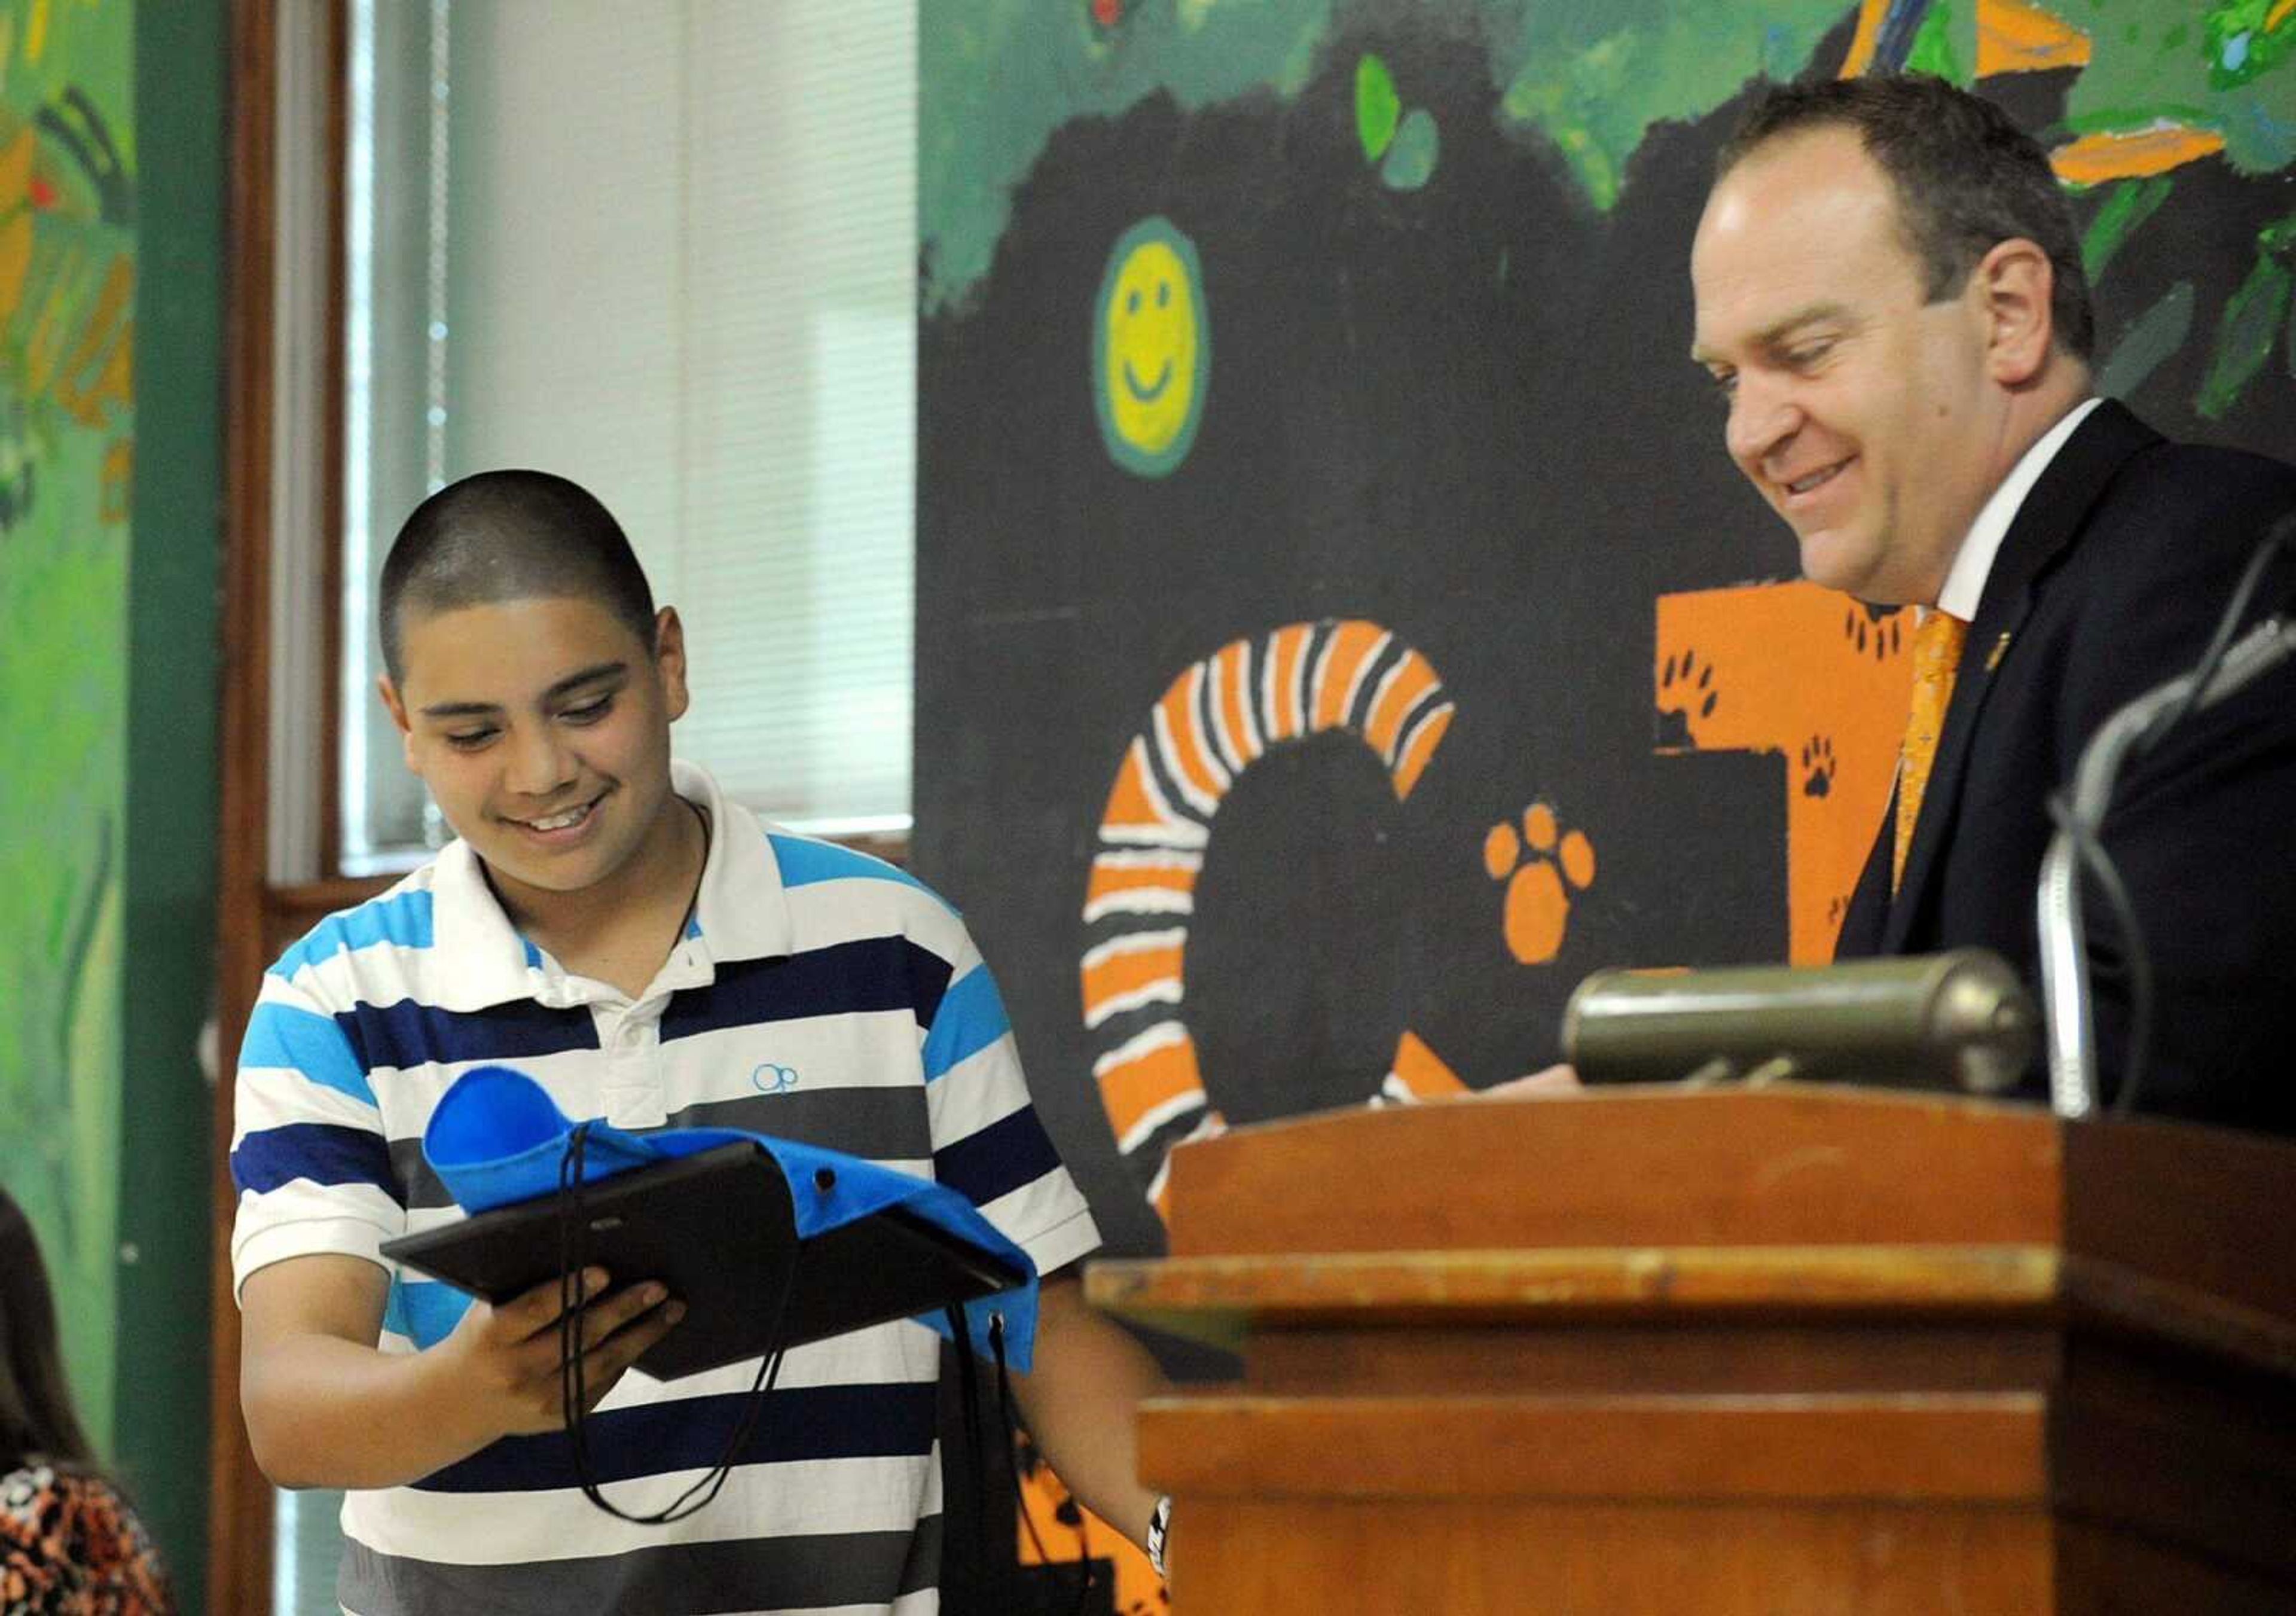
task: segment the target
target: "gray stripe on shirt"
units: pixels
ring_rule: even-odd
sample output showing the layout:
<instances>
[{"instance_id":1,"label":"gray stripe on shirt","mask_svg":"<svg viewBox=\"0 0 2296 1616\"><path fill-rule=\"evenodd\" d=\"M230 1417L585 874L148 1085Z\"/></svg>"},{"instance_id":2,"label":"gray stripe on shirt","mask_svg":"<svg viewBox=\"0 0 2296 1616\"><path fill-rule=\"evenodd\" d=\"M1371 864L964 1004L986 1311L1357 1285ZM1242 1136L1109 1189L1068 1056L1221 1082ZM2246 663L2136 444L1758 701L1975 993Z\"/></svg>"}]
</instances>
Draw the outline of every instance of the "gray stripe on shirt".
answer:
<instances>
[{"instance_id":1,"label":"gray stripe on shirt","mask_svg":"<svg viewBox=\"0 0 2296 1616\"><path fill-rule=\"evenodd\" d=\"M795 1612L846 1606L890 1606L896 1598L934 1586L940 1560L942 1517L921 1520L914 1532L890 1531L668 1544L617 1555L498 1565L459 1565L381 1554L354 1540L345 1542L337 1592L342 1606L358 1616L464 1616L478 1611L495 1616L702 1616L728 1612Z\"/></svg>"}]
</instances>

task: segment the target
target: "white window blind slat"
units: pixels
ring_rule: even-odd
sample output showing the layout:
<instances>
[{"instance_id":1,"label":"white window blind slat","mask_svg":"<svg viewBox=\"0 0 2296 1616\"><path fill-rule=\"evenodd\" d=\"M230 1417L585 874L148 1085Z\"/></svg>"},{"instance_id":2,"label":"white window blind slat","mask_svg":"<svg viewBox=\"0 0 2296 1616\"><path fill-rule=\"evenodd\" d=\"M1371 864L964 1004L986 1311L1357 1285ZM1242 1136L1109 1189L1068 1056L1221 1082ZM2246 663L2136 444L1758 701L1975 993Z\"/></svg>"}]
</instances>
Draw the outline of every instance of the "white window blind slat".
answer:
<instances>
[{"instance_id":1,"label":"white window blind slat","mask_svg":"<svg viewBox=\"0 0 2296 1616\"><path fill-rule=\"evenodd\" d=\"M784 820L906 824L910 793L914 417L915 0L452 0L447 440L449 477L495 465L541 465L583 481L621 518L662 602L678 606L687 631L695 700L675 740L745 801ZM378 188L428 185L417 152L379 164ZM376 490L376 505L403 515L425 489ZM378 423L376 432L422 430L415 421Z\"/></svg>"}]
</instances>

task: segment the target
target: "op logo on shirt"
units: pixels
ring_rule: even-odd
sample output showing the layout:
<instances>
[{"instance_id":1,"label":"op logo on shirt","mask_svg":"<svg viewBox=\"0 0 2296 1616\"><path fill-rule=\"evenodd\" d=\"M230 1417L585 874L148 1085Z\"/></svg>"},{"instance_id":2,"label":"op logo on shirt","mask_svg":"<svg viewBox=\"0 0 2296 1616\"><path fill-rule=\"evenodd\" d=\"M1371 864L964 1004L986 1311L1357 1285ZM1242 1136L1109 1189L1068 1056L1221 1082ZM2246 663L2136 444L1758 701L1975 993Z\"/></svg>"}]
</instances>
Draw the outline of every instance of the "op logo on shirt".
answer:
<instances>
[{"instance_id":1,"label":"op logo on shirt","mask_svg":"<svg viewBox=\"0 0 2296 1616\"><path fill-rule=\"evenodd\" d=\"M752 1084L760 1093L770 1095L783 1094L796 1087L800 1079L796 1069L766 1062L756 1067L750 1077Z\"/></svg>"}]
</instances>

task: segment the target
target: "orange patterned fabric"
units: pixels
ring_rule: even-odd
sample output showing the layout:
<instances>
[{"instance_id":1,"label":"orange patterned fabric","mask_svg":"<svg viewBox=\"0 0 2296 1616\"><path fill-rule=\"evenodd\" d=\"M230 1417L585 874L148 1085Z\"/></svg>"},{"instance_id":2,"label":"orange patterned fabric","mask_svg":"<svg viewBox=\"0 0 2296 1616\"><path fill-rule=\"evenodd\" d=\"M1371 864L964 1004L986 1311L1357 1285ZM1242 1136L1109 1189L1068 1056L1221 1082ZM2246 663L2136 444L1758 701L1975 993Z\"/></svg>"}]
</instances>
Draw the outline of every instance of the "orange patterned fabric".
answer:
<instances>
[{"instance_id":1,"label":"orange patterned fabric","mask_svg":"<svg viewBox=\"0 0 2296 1616\"><path fill-rule=\"evenodd\" d=\"M1913 645L1914 675L1912 701L1901 749L1893 860L1892 891L1899 885L1952 691L1968 625L1963 620L1931 608L1914 632Z\"/></svg>"}]
</instances>

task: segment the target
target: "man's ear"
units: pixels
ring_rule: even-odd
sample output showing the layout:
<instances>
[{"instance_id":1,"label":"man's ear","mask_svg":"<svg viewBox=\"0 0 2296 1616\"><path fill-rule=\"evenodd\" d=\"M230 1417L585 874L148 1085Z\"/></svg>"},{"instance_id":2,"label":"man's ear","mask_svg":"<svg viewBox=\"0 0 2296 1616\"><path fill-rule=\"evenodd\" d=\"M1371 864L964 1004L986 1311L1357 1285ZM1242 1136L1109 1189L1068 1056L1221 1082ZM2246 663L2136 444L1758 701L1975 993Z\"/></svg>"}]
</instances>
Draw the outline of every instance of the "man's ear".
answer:
<instances>
[{"instance_id":1,"label":"man's ear","mask_svg":"<svg viewBox=\"0 0 2296 1616\"><path fill-rule=\"evenodd\" d=\"M416 772L413 734L403 701L388 672L377 675L376 681L377 691L394 725L401 734L403 751L408 769Z\"/></svg>"},{"instance_id":2,"label":"man's ear","mask_svg":"<svg viewBox=\"0 0 2296 1616\"><path fill-rule=\"evenodd\" d=\"M1987 365L1993 380L2009 389L2024 386L2038 378L2048 362L2054 333L2053 320L2054 267L2044 250L2030 239L2013 238L1998 242L1987 252L1972 273L1972 289L1980 299L1988 332Z\"/></svg>"},{"instance_id":3,"label":"man's ear","mask_svg":"<svg viewBox=\"0 0 2296 1616\"><path fill-rule=\"evenodd\" d=\"M655 615L653 656L662 683L667 717L673 721L682 717L689 705L682 624L674 607L663 606Z\"/></svg>"}]
</instances>

